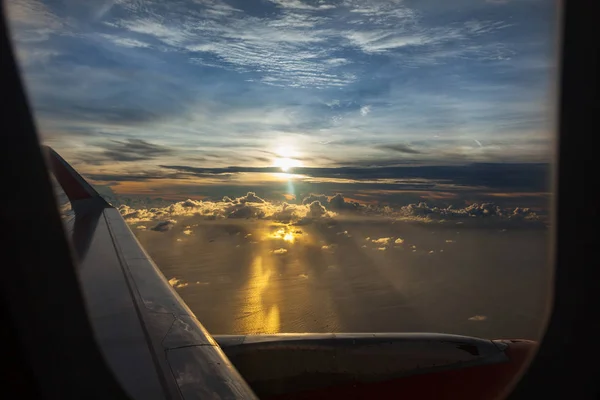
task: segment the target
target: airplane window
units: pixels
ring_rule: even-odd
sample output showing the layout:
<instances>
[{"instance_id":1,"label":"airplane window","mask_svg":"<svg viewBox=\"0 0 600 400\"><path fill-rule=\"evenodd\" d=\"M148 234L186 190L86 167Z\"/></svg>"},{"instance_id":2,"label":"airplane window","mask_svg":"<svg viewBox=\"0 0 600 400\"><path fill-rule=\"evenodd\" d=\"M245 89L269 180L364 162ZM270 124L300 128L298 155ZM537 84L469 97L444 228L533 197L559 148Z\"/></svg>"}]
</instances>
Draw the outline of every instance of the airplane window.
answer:
<instances>
[{"instance_id":1,"label":"airplane window","mask_svg":"<svg viewBox=\"0 0 600 400\"><path fill-rule=\"evenodd\" d=\"M7 4L14 44L41 137L116 207L139 241L202 324L212 334L252 334L314 332L436 332L480 337L539 340L544 330L550 298L551 270L549 256L554 97L556 16L554 1L443 0L264 0L57 2L18 0Z\"/></svg>"}]
</instances>

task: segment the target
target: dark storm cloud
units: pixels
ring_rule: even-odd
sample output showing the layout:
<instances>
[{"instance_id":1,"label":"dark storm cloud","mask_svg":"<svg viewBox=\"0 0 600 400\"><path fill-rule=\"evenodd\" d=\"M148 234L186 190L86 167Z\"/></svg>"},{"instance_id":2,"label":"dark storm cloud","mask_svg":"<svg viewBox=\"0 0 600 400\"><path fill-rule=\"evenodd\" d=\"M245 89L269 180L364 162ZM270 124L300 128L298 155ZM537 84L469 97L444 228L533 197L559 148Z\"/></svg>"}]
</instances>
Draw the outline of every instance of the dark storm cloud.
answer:
<instances>
[{"instance_id":1,"label":"dark storm cloud","mask_svg":"<svg viewBox=\"0 0 600 400\"><path fill-rule=\"evenodd\" d=\"M406 144L391 144L387 145L383 145L377 146L378 149L383 150L389 150L400 153L409 154L422 154L422 152L413 148Z\"/></svg>"},{"instance_id":2,"label":"dark storm cloud","mask_svg":"<svg viewBox=\"0 0 600 400\"><path fill-rule=\"evenodd\" d=\"M549 187L549 165L541 163L474 163L466 165L432 166L393 166L371 167L298 167L293 169L293 173L313 178L332 179L346 179L360 181L386 180L386 184L405 183L410 179L412 184L423 184L427 186L434 186L436 182L459 186L474 186L504 190L547 191ZM160 167L201 176L246 173L276 173L282 171L276 167L244 167L234 166L223 168L204 168L185 166L160 165Z\"/></svg>"}]
</instances>

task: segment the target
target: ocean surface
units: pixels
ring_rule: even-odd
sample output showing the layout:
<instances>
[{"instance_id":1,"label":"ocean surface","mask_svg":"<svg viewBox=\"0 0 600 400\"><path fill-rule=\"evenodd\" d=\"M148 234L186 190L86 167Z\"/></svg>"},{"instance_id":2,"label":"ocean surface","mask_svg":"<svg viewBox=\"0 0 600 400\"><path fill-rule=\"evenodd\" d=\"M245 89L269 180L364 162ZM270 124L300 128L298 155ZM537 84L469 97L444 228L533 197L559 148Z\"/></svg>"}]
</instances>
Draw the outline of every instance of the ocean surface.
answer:
<instances>
[{"instance_id":1,"label":"ocean surface","mask_svg":"<svg viewBox=\"0 0 600 400\"><path fill-rule=\"evenodd\" d=\"M208 221L200 217L189 217L179 221L166 231L154 231L137 225L131 226L141 243L204 326L213 334L243 334L289 332L441 332L491 338L515 338L538 339L543 331L549 296L549 285L552 275L548 254L549 232L545 229L511 229L464 227L459 225L417 224L379 219L367 219L317 223L303 226L286 225L263 220L226 220Z\"/></svg>"}]
</instances>

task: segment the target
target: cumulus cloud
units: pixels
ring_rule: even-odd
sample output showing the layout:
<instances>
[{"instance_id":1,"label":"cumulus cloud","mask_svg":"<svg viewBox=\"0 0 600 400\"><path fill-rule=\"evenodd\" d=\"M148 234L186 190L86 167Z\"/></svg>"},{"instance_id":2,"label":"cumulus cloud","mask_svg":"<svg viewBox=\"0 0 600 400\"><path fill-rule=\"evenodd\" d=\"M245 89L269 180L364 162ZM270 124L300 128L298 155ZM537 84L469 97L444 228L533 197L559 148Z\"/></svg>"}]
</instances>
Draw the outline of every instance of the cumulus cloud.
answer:
<instances>
[{"instance_id":1,"label":"cumulus cloud","mask_svg":"<svg viewBox=\"0 0 600 400\"><path fill-rule=\"evenodd\" d=\"M225 196L221 201L203 201L190 199L174 203L166 207L144 208L135 209L125 204L118 207L124 219L130 223L168 219L179 216L202 216L208 219L233 219L246 218L267 219L279 222L290 223L308 223L316 219L333 217L335 213L329 210L316 200L309 204L290 204L286 202L275 202L267 201L259 197L252 191L243 196L233 199ZM167 230L171 228L168 221L163 221L152 230Z\"/></svg>"},{"instance_id":2,"label":"cumulus cloud","mask_svg":"<svg viewBox=\"0 0 600 400\"><path fill-rule=\"evenodd\" d=\"M327 221L343 218L378 217L407 222L475 225L480 224L499 226L505 224L510 227L528 226L533 227L546 227L546 219L529 208L502 208L492 203L474 203L464 207L443 207L431 206L424 202L410 204L402 206L376 205L364 205L346 201L341 194L334 195L326 203L315 198L326 199L326 195L311 195L305 198L301 204L267 200L258 196L252 191L238 198L225 197L221 201L187 199L162 207L136 208L123 203L118 209L125 221L131 224L153 221L158 222L151 230L164 232L171 229L177 218L183 216L197 216L207 219L262 219L285 223L301 225L323 220ZM381 245L402 244L403 238L384 237L365 240ZM183 233L187 235L192 234L192 229L186 226ZM344 230L337 235L351 236Z\"/></svg>"},{"instance_id":3,"label":"cumulus cloud","mask_svg":"<svg viewBox=\"0 0 600 400\"><path fill-rule=\"evenodd\" d=\"M360 204L353 202L346 202L346 201L342 194L338 193L329 199L328 204L328 208L335 211L352 210L359 208Z\"/></svg>"},{"instance_id":4,"label":"cumulus cloud","mask_svg":"<svg viewBox=\"0 0 600 400\"><path fill-rule=\"evenodd\" d=\"M259 197L253 192L248 192L246 196L243 196L237 199L237 202L241 204L250 203L265 203L265 200Z\"/></svg>"},{"instance_id":5,"label":"cumulus cloud","mask_svg":"<svg viewBox=\"0 0 600 400\"><path fill-rule=\"evenodd\" d=\"M309 213L310 217L314 218L318 218L326 214L327 213L326 208L319 202L321 201L313 201L309 206Z\"/></svg>"},{"instance_id":6,"label":"cumulus cloud","mask_svg":"<svg viewBox=\"0 0 600 400\"><path fill-rule=\"evenodd\" d=\"M183 279L179 279L174 277L168 281L171 286L177 289L177 288L181 288L185 287L189 285L189 283L184 281Z\"/></svg>"},{"instance_id":7,"label":"cumulus cloud","mask_svg":"<svg viewBox=\"0 0 600 400\"><path fill-rule=\"evenodd\" d=\"M541 217L529 208L525 208L517 207L513 209L503 209L493 203L474 203L463 208L443 207L433 207L423 202L416 204L411 204L401 207L397 211L393 211L392 214L402 219L433 220L470 220L474 218L501 221L511 221L515 222L519 221L528 222L541 222Z\"/></svg>"},{"instance_id":8,"label":"cumulus cloud","mask_svg":"<svg viewBox=\"0 0 600 400\"><path fill-rule=\"evenodd\" d=\"M310 204L315 201L319 201L323 204L327 204L329 200L328 201L328 196L327 196L323 194L311 194L310 194L302 200L302 204L306 205Z\"/></svg>"},{"instance_id":9,"label":"cumulus cloud","mask_svg":"<svg viewBox=\"0 0 600 400\"><path fill-rule=\"evenodd\" d=\"M391 237L382 237L384 238L380 238L371 240L372 243L378 244L385 245L389 244L392 239Z\"/></svg>"},{"instance_id":10,"label":"cumulus cloud","mask_svg":"<svg viewBox=\"0 0 600 400\"><path fill-rule=\"evenodd\" d=\"M165 221L162 221L158 222L155 226L150 229L154 231L164 232L169 230L173 227L176 222L175 220L169 220Z\"/></svg>"}]
</instances>

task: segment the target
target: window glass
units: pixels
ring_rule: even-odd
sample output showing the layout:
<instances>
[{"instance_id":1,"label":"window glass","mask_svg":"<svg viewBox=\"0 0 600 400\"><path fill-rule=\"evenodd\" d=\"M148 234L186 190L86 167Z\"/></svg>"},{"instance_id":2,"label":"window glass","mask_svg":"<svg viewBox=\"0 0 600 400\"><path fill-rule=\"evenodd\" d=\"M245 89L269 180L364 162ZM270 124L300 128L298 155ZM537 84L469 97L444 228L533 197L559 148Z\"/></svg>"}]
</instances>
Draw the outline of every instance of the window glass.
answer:
<instances>
[{"instance_id":1,"label":"window glass","mask_svg":"<svg viewBox=\"0 0 600 400\"><path fill-rule=\"evenodd\" d=\"M57 151L114 205L178 292L210 332L234 334L292 332L444 332L492 338L539 339L546 317L551 269L548 262L550 172L552 160L555 2L530 0L393 1L315 0L109 1L95 2L16 0L7 3L16 52L43 141Z\"/></svg>"}]
</instances>

